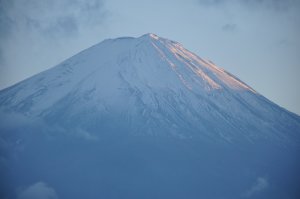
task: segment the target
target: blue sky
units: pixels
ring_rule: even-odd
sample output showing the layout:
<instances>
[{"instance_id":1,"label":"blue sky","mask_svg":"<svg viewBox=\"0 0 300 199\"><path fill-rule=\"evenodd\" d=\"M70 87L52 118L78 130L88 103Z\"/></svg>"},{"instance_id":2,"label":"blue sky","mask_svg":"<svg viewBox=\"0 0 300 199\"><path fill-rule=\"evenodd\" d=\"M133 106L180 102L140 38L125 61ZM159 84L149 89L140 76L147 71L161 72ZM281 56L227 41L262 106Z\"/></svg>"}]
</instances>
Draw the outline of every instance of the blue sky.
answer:
<instances>
[{"instance_id":1,"label":"blue sky","mask_svg":"<svg viewBox=\"0 0 300 199\"><path fill-rule=\"evenodd\" d=\"M211 60L219 66L232 73L269 99L293 112L300 114L300 77L300 67L299 63L300 51L300 1L296 0L176 0L129 0L125 1L119 0L0 0L0 89L4 88L32 75L51 67L80 51L107 38L113 38L121 36L139 36L150 32L180 42L188 49L194 52L203 58Z\"/></svg>"}]
</instances>

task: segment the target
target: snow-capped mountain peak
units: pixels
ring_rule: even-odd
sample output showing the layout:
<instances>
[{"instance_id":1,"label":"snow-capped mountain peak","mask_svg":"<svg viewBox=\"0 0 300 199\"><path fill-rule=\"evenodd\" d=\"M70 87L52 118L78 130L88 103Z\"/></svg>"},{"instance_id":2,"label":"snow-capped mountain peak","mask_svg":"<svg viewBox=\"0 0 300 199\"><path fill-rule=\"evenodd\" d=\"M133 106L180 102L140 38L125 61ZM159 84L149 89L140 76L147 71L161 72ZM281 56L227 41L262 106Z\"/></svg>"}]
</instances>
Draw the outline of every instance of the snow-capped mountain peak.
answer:
<instances>
[{"instance_id":1,"label":"snow-capped mountain peak","mask_svg":"<svg viewBox=\"0 0 300 199\"><path fill-rule=\"evenodd\" d=\"M287 123L299 132L300 126L298 117L284 110L266 99L240 80L211 62L203 59L184 48L180 43L166 39L151 33L137 38L125 37L114 39L108 39L92 47L81 52L58 65L46 71L36 75L10 88L0 91L0 106L2 110L18 112L33 117L43 118L46 122L55 123L65 126L73 125L93 131L97 130L90 128L90 120L97 123L96 127L101 129L104 121L111 117L124 121L124 126L132 131L139 133L156 134L161 131L184 137L202 136L215 137L230 141L240 136L250 140L255 138L268 137L275 139L288 139L288 134L295 134L287 127ZM152 126L160 126L159 131ZM66 119L71 123L65 124ZM249 132L249 126L253 129ZM91 114L88 110L93 110Z\"/></svg>"},{"instance_id":2,"label":"snow-capped mountain peak","mask_svg":"<svg viewBox=\"0 0 300 199\"><path fill-rule=\"evenodd\" d=\"M265 198L279 199L284 198L299 199L299 185L300 117L278 106L223 69L185 49L181 44L152 34L147 34L137 38L127 37L105 40L77 54L54 67L6 89L0 91L0 198L53 198L76 199L89 198L132 199L149 198L196 199L200 198L211 199L222 198L226 199Z\"/></svg>"}]
</instances>

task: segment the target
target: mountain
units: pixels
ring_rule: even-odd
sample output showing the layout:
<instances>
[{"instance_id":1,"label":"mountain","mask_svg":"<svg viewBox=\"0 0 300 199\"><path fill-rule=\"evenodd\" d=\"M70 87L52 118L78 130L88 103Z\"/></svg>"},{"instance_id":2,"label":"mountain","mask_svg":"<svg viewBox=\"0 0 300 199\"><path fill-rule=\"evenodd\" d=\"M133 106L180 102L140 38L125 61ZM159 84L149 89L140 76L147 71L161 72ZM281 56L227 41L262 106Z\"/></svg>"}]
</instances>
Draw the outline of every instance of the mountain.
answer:
<instances>
[{"instance_id":1,"label":"mountain","mask_svg":"<svg viewBox=\"0 0 300 199\"><path fill-rule=\"evenodd\" d=\"M218 67L210 61L204 60L186 49L179 43L149 33L138 38L126 37L106 40L79 53L56 66L21 82L0 92L0 138L1 156L0 167L2 194L6 198L206 198L298 198L299 192L296 185L300 183L299 167L300 125L300 117L282 108L270 101L233 75Z\"/></svg>"}]
</instances>

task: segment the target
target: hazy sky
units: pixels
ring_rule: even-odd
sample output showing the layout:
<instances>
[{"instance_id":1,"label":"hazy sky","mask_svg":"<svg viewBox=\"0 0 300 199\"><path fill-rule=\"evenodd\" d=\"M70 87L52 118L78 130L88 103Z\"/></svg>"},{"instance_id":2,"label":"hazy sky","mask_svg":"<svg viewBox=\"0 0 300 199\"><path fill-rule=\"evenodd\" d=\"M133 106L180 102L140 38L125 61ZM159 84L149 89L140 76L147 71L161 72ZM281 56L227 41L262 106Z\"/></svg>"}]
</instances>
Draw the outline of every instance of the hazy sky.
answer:
<instances>
[{"instance_id":1,"label":"hazy sky","mask_svg":"<svg viewBox=\"0 0 300 199\"><path fill-rule=\"evenodd\" d=\"M180 42L188 49L194 52L203 58L211 60L219 66L230 72L276 103L300 115L300 13L300 0L154 0L150 1L144 0L0 0L0 90L21 80L55 65L78 52L107 38L112 38L122 36L138 36L150 32Z\"/></svg>"}]
</instances>

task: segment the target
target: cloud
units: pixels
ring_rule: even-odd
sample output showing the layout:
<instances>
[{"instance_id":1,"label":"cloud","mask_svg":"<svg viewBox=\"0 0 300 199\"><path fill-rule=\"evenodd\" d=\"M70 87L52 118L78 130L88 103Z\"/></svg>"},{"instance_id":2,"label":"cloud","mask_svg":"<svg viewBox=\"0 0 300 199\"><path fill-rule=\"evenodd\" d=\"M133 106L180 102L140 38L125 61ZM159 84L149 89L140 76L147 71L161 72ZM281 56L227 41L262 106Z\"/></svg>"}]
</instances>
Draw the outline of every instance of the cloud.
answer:
<instances>
[{"instance_id":1,"label":"cloud","mask_svg":"<svg viewBox=\"0 0 300 199\"><path fill-rule=\"evenodd\" d=\"M1 16L0 25L0 36L7 36L15 31L26 29L28 30L41 32L46 36L59 36L62 34L68 34L69 36L77 33L80 26L89 26L96 25L102 22L102 21L105 16L105 12L103 12L103 0L90 0L86 1L82 0L46 0L42 1L36 0L1 0L0 5Z\"/></svg>"},{"instance_id":2,"label":"cloud","mask_svg":"<svg viewBox=\"0 0 300 199\"><path fill-rule=\"evenodd\" d=\"M258 193L263 191L269 187L269 184L266 178L260 177L259 176L256 180L256 181L249 190L247 190L244 194L245 197L248 198L252 197L254 195L258 194Z\"/></svg>"},{"instance_id":3,"label":"cloud","mask_svg":"<svg viewBox=\"0 0 300 199\"><path fill-rule=\"evenodd\" d=\"M286 11L290 9L291 8L298 7L299 9L300 5L300 4L298 0L234 0L230 1L224 0L198 0L199 4L202 5L207 6L234 5L238 5L242 6L246 8L255 9L260 8L272 10L277 11Z\"/></svg>"},{"instance_id":4,"label":"cloud","mask_svg":"<svg viewBox=\"0 0 300 199\"><path fill-rule=\"evenodd\" d=\"M225 3L227 1L223 0L198 0L199 4L209 6L213 6Z\"/></svg>"},{"instance_id":5,"label":"cloud","mask_svg":"<svg viewBox=\"0 0 300 199\"><path fill-rule=\"evenodd\" d=\"M105 0L7 0L0 0L0 89L46 69L60 62L64 59L94 44L100 40L99 36L103 30L103 24L107 21L108 12L105 8Z\"/></svg>"},{"instance_id":6,"label":"cloud","mask_svg":"<svg viewBox=\"0 0 300 199\"><path fill-rule=\"evenodd\" d=\"M226 24L222 26L222 30L225 31L232 32L236 30L237 28L237 24L233 24L229 23L230 24Z\"/></svg>"},{"instance_id":7,"label":"cloud","mask_svg":"<svg viewBox=\"0 0 300 199\"><path fill-rule=\"evenodd\" d=\"M256 8L254 9L261 7L268 9L270 9L276 11L286 11L293 7L298 6L300 5L298 0L283 0L285 1L279 0L242 0L241 2L246 6L252 8Z\"/></svg>"},{"instance_id":8,"label":"cloud","mask_svg":"<svg viewBox=\"0 0 300 199\"><path fill-rule=\"evenodd\" d=\"M85 130L80 128L76 128L72 133L75 135L73 136L89 141L97 141L98 139L99 138Z\"/></svg>"},{"instance_id":9,"label":"cloud","mask_svg":"<svg viewBox=\"0 0 300 199\"><path fill-rule=\"evenodd\" d=\"M54 189L50 187L46 184L43 182L38 182L28 187L19 193L17 199L58 199L58 197Z\"/></svg>"}]
</instances>

